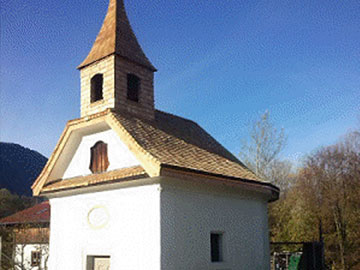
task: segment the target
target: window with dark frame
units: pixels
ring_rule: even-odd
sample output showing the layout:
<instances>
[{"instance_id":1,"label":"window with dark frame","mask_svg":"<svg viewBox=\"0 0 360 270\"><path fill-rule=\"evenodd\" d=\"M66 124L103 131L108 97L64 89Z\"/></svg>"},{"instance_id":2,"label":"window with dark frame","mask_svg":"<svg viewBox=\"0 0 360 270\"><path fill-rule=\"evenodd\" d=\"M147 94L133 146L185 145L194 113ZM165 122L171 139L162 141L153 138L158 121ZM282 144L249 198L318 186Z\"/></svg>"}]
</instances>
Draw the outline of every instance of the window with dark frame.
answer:
<instances>
[{"instance_id":1,"label":"window with dark frame","mask_svg":"<svg viewBox=\"0 0 360 270\"><path fill-rule=\"evenodd\" d=\"M212 233L210 234L211 250L211 262L222 262L223 260L223 234L221 233Z\"/></svg>"},{"instance_id":2,"label":"window with dark frame","mask_svg":"<svg viewBox=\"0 0 360 270\"><path fill-rule=\"evenodd\" d=\"M97 74L93 76L91 80L91 103L98 101L103 99L103 74Z\"/></svg>"},{"instance_id":3,"label":"window with dark frame","mask_svg":"<svg viewBox=\"0 0 360 270\"><path fill-rule=\"evenodd\" d=\"M40 266L41 259L41 255L40 251L32 251L31 254L31 266Z\"/></svg>"},{"instance_id":4,"label":"window with dark frame","mask_svg":"<svg viewBox=\"0 0 360 270\"><path fill-rule=\"evenodd\" d=\"M107 144L101 141L98 141L91 149L91 156L90 167L89 167L93 174L94 173L99 173L104 172L108 169L109 165L108 157Z\"/></svg>"},{"instance_id":5,"label":"window with dark frame","mask_svg":"<svg viewBox=\"0 0 360 270\"><path fill-rule=\"evenodd\" d=\"M128 74L127 77L127 98L130 100L137 102L139 101L140 82L140 78L133 74Z\"/></svg>"}]
</instances>

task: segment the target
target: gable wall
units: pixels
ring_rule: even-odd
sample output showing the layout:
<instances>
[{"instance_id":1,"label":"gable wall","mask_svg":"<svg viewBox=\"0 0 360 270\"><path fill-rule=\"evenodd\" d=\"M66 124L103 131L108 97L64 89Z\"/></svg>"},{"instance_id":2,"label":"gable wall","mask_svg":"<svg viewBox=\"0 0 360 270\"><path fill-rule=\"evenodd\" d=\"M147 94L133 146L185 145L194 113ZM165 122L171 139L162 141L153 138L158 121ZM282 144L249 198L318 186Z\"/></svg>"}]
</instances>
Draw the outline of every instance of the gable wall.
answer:
<instances>
[{"instance_id":1,"label":"gable wall","mask_svg":"<svg viewBox=\"0 0 360 270\"><path fill-rule=\"evenodd\" d=\"M75 153L72 158L70 163L67 167L62 178L64 179L83 175L88 175L93 173L89 170L91 155L91 149L98 141L102 141L108 145L108 154L109 166L108 171L118 169L131 167L140 165L140 164L135 157L124 143L120 139L116 133L112 130L107 130L100 132L84 136L81 139L81 141L77 148Z\"/></svg>"},{"instance_id":2,"label":"gable wall","mask_svg":"<svg viewBox=\"0 0 360 270\"><path fill-rule=\"evenodd\" d=\"M153 185L133 187L91 193L50 199L51 209L50 254L49 269L54 270L73 269L86 270L86 255L102 256L110 256L111 269L135 269L139 270L160 269L160 193L158 184Z\"/></svg>"},{"instance_id":3,"label":"gable wall","mask_svg":"<svg viewBox=\"0 0 360 270\"><path fill-rule=\"evenodd\" d=\"M268 225L267 218L267 201L256 194L224 187L219 185L212 187L207 184L194 185L190 182L183 182L169 179L162 182L161 205L161 246L162 252L161 269L172 270L228 270L247 269L266 270L270 269ZM224 263L211 263L210 232L224 232Z\"/></svg>"}]
</instances>

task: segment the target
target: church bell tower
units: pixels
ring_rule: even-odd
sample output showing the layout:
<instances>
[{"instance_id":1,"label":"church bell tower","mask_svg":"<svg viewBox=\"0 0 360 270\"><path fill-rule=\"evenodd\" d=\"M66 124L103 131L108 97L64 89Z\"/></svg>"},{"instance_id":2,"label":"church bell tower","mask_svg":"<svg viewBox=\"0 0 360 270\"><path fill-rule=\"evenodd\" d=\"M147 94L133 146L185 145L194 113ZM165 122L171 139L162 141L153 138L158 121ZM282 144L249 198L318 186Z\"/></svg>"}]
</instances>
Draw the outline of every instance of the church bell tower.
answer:
<instances>
[{"instance_id":1,"label":"church bell tower","mask_svg":"<svg viewBox=\"0 0 360 270\"><path fill-rule=\"evenodd\" d=\"M81 81L81 117L88 116L102 111L109 108L145 119L153 120L155 112L154 103L154 87L153 82L155 69L144 53L132 29L127 17L123 0L110 0L108 11L101 29L90 52L86 58L79 66Z\"/></svg>"}]
</instances>

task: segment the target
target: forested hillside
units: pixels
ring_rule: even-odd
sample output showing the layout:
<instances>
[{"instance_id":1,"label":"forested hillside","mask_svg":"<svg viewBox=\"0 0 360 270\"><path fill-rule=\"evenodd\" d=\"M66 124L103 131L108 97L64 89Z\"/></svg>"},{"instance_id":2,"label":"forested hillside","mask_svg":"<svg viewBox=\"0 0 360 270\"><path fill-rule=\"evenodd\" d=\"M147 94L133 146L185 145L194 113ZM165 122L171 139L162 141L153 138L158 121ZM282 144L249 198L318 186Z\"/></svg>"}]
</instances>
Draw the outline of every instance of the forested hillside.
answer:
<instances>
[{"instance_id":1,"label":"forested hillside","mask_svg":"<svg viewBox=\"0 0 360 270\"><path fill-rule=\"evenodd\" d=\"M47 160L44 156L37 152L29 149L17 144L0 142L0 189L4 188L8 190L12 193L19 195L32 196L31 186L34 181L41 171L45 164L46 164Z\"/></svg>"}]
</instances>

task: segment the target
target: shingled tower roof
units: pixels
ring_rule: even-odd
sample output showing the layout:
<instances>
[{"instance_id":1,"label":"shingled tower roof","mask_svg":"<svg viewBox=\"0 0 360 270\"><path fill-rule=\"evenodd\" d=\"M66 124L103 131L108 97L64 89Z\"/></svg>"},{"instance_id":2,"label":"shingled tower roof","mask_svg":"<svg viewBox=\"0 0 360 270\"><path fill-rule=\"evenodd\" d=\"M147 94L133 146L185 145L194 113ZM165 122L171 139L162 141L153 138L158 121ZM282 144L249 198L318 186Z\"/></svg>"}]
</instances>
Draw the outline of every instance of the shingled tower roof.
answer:
<instances>
[{"instance_id":1,"label":"shingled tower roof","mask_svg":"<svg viewBox=\"0 0 360 270\"><path fill-rule=\"evenodd\" d=\"M77 67L80 69L106 57L115 54L120 56L130 61L145 67L152 71L156 71L155 67L153 66L144 53L132 29L125 11L124 0L110 0L108 11L101 29L89 54L83 62Z\"/></svg>"}]
</instances>

